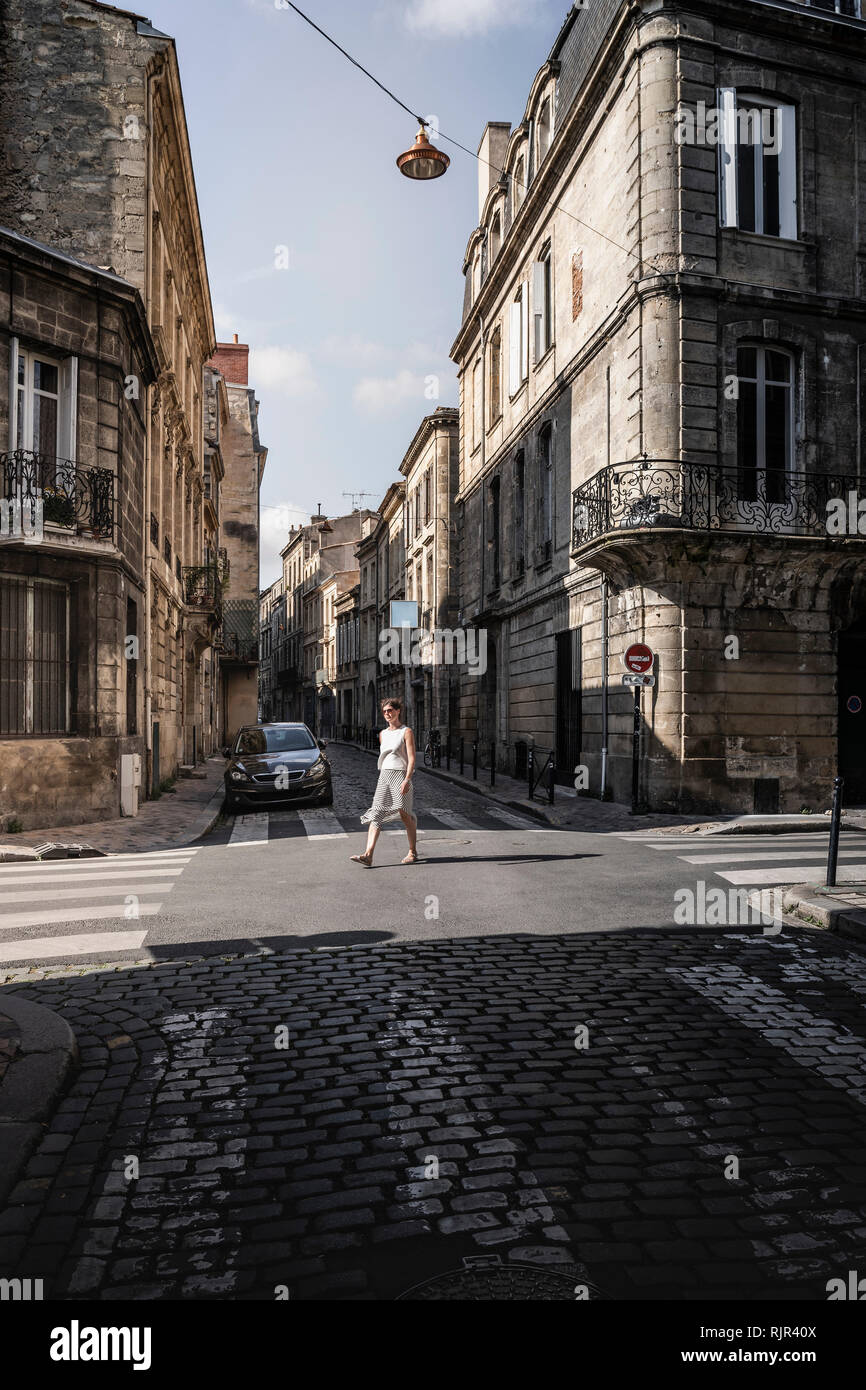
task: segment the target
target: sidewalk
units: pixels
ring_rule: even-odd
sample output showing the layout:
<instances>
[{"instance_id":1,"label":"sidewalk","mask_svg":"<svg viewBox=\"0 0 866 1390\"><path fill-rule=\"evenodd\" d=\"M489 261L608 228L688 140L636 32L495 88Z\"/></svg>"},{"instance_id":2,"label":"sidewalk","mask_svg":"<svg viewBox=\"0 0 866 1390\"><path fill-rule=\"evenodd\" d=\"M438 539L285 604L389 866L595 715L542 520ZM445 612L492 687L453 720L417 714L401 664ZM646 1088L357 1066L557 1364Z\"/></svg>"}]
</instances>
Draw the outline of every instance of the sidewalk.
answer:
<instances>
[{"instance_id":1,"label":"sidewalk","mask_svg":"<svg viewBox=\"0 0 866 1390\"><path fill-rule=\"evenodd\" d=\"M207 832L219 816L223 801L225 760L221 757L212 757L200 769L206 776L178 779L173 792L163 793L159 800L143 802L136 817L34 830L0 836L0 864L9 858L22 857L29 858L36 847L52 841L63 843L84 843L105 854L139 852L175 848L189 843Z\"/></svg>"}]
</instances>

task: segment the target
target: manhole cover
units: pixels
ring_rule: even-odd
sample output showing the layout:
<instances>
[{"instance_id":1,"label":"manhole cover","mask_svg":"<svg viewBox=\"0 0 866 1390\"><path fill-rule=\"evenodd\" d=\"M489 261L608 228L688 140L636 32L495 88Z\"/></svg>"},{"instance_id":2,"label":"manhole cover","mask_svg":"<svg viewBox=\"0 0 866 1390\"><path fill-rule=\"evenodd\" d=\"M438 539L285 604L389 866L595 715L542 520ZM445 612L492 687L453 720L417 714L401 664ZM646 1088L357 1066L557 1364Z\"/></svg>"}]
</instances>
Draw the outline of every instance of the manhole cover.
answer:
<instances>
[{"instance_id":1,"label":"manhole cover","mask_svg":"<svg viewBox=\"0 0 866 1390\"><path fill-rule=\"evenodd\" d=\"M580 1296L576 1287L586 1288L590 1299L602 1297L598 1290L574 1273L569 1274L547 1267L517 1264L503 1265L498 1257L469 1257L464 1260L464 1268L437 1276L414 1286L399 1295L397 1301L574 1301Z\"/></svg>"}]
</instances>

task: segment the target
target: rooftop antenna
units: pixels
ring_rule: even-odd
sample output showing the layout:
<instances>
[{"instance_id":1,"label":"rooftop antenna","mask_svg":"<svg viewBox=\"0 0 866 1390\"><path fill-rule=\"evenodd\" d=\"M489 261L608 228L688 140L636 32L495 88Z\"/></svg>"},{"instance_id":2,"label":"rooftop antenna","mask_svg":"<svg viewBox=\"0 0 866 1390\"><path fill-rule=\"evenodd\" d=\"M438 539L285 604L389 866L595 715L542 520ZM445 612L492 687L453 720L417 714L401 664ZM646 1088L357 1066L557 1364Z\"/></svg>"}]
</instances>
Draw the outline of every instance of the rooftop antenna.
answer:
<instances>
[{"instance_id":1,"label":"rooftop antenna","mask_svg":"<svg viewBox=\"0 0 866 1390\"><path fill-rule=\"evenodd\" d=\"M375 495L365 491L355 492L351 492L345 491L342 495L351 499L353 511L357 510L359 514L359 537L361 536L363 527L362 510L360 506L356 506L355 498L360 501L363 497Z\"/></svg>"}]
</instances>

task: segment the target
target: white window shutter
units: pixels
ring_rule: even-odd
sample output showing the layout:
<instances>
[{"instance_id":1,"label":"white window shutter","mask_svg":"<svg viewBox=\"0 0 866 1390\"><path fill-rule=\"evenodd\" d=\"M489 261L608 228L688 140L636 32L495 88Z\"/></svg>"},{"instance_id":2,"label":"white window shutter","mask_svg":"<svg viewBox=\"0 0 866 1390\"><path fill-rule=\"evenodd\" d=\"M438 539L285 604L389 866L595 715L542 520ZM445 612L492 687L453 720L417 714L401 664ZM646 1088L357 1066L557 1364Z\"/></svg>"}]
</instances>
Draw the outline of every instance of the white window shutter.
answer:
<instances>
[{"instance_id":1,"label":"white window shutter","mask_svg":"<svg viewBox=\"0 0 866 1390\"><path fill-rule=\"evenodd\" d=\"M719 222L722 227L736 227L738 220L737 195L737 111L736 88L724 88L717 91L720 120L718 151L719 186Z\"/></svg>"},{"instance_id":2,"label":"white window shutter","mask_svg":"<svg viewBox=\"0 0 866 1390\"><path fill-rule=\"evenodd\" d=\"M796 111L792 105L780 105L776 115L777 129L781 131L781 144L779 159L780 237L796 240L798 235L797 196L797 162Z\"/></svg>"},{"instance_id":3,"label":"white window shutter","mask_svg":"<svg viewBox=\"0 0 866 1390\"><path fill-rule=\"evenodd\" d=\"M512 396L518 389L521 383L520 363L521 359L521 308L519 298L511 303L509 329L509 392Z\"/></svg>"},{"instance_id":4,"label":"white window shutter","mask_svg":"<svg viewBox=\"0 0 866 1390\"><path fill-rule=\"evenodd\" d=\"M525 282L521 288L521 351L520 376L521 382L528 377L529 365L529 284Z\"/></svg>"},{"instance_id":5,"label":"white window shutter","mask_svg":"<svg viewBox=\"0 0 866 1390\"><path fill-rule=\"evenodd\" d=\"M9 436L8 447L11 452L17 448L18 386L19 341L17 337L11 337L10 343L9 414Z\"/></svg>"},{"instance_id":6,"label":"white window shutter","mask_svg":"<svg viewBox=\"0 0 866 1390\"><path fill-rule=\"evenodd\" d=\"M59 376L60 382L59 388L58 457L75 462L76 457L77 437L77 402L78 358L68 357L61 364Z\"/></svg>"},{"instance_id":7,"label":"white window shutter","mask_svg":"<svg viewBox=\"0 0 866 1390\"><path fill-rule=\"evenodd\" d=\"M545 265L540 261L533 264L532 280L534 361L538 362L544 354L545 348L545 326L544 322L545 310Z\"/></svg>"}]
</instances>

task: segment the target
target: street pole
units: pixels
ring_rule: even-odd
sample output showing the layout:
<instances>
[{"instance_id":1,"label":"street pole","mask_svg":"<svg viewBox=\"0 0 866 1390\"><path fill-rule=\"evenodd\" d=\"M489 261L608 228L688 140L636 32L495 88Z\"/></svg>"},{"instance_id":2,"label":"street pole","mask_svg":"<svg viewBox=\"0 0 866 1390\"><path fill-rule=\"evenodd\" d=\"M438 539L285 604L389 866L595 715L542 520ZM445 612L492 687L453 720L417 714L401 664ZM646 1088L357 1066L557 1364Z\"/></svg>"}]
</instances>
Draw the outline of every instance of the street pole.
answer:
<instances>
[{"instance_id":1,"label":"street pole","mask_svg":"<svg viewBox=\"0 0 866 1390\"><path fill-rule=\"evenodd\" d=\"M842 806L842 794L844 779L840 776L835 776L834 785L826 881L826 887L836 887L837 866Z\"/></svg>"},{"instance_id":2,"label":"street pole","mask_svg":"<svg viewBox=\"0 0 866 1390\"><path fill-rule=\"evenodd\" d=\"M634 715L632 761L632 783L631 814L638 815L639 791L639 772L641 725L641 714L640 695L641 687L636 685L634 689Z\"/></svg>"}]
</instances>

